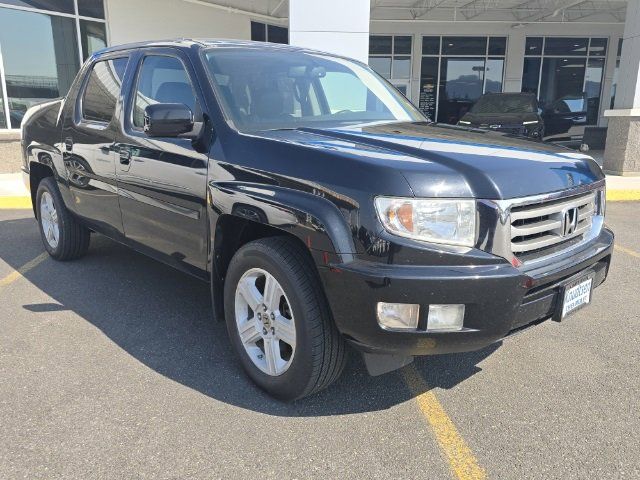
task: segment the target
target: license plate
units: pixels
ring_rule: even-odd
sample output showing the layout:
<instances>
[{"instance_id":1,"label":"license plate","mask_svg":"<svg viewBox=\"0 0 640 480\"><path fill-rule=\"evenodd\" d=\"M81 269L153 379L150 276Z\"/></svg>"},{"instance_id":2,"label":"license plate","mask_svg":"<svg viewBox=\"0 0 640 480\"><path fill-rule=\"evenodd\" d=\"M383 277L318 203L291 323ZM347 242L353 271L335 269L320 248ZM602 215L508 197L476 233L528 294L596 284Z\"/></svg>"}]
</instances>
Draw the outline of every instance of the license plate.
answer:
<instances>
[{"instance_id":1,"label":"license plate","mask_svg":"<svg viewBox=\"0 0 640 480\"><path fill-rule=\"evenodd\" d=\"M561 320L569 314L588 304L591 298L592 285L593 277L583 278L565 287L564 292L561 314Z\"/></svg>"}]
</instances>

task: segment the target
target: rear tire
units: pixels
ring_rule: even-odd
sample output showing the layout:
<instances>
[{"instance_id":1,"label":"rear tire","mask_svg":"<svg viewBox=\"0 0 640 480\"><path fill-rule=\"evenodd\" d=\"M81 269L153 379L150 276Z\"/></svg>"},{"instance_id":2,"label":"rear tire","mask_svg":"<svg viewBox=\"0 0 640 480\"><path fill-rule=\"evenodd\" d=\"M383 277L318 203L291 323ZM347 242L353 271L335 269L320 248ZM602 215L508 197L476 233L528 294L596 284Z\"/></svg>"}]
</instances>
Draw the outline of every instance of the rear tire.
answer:
<instances>
[{"instance_id":1,"label":"rear tire","mask_svg":"<svg viewBox=\"0 0 640 480\"><path fill-rule=\"evenodd\" d=\"M295 240L283 237L271 237L250 242L238 250L230 262L224 285L225 315L227 326L232 343L248 376L261 388L278 399L291 401L313 394L333 383L340 375L346 362L345 343L334 324L315 269L308 255Z\"/></svg>"},{"instance_id":2,"label":"rear tire","mask_svg":"<svg viewBox=\"0 0 640 480\"><path fill-rule=\"evenodd\" d=\"M36 196L36 211L39 228L44 246L50 256L57 260L65 261L79 258L86 254L90 241L90 231L76 220L66 207L55 181L52 177L46 177L39 183Z\"/></svg>"}]
</instances>

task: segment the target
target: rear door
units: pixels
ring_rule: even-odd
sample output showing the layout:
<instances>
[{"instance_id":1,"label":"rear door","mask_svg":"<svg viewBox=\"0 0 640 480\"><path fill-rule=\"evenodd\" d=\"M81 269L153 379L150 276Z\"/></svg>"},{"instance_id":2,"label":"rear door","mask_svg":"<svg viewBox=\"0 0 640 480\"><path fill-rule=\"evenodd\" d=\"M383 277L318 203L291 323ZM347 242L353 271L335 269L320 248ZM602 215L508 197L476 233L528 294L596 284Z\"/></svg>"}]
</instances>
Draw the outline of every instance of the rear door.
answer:
<instances>
[{"instance_id":1,"label":"rear door","mask_svg":"<svg viewBox=\"0 0 640 480\"><path fill-rule=\"evenodd\" d=\"M78 215L84 218L100 230L115 237L122 236L122 225L116 185L115 158L113 151L116 129L116 110L120 107L121 89L128 62L129 55L121 53L103 57L90 66L80 86L74 104L66 106L63 127L63 157L73 201L72 210Z\"/></svg>"},{"instance_id":2,"label":"rear door","mask_svg":"<svg viewBox=\"0 0 640 480\"><path fill-rule=\"evenodd\" d=\"M153 48L143 51L136 63L136 72L125 100L125 108L116 137L115 147L118 153L116 171L123 225L126 238L137 247L150 250L164 260L187 270L206 270L208 247L206 205L207 152L199 150L190 138L175 138L149 137L143 132L145 106L156 103L183 103L192 110L196 122L203 122L202 95L189 58L177 49L167 48Z\"/></svg>"}]
</instances>

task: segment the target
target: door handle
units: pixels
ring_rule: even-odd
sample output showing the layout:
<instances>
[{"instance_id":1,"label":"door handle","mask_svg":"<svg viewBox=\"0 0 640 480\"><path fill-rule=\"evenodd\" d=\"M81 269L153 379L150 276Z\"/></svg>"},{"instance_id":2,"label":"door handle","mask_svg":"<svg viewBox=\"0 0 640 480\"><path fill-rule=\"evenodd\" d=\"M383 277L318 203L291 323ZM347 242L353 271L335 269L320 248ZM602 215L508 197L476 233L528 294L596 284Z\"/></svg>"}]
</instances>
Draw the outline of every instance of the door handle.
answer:
<instances>
[{"instance_id":1,"label":"door handle","mask_svg":"<svg viewBox=\"0 0 640 480\"><path fill-rule=\"evenodd\" d=\"M130 163L131 155L131 151L129 147L121 146L119 149L119 158L120 164L127 165Z\"/></svg>"},{"instance_id":2,"label":"door handle","mask_svg":"<svg viewBox=\"0 0 640 480\"><path fill-rule=\"evenodd\" d=\"M64 143L66 151L72 151L73 147L73 140L71 137L67 137L66 139L65 137Z\"/></svg>"}]
</instances>

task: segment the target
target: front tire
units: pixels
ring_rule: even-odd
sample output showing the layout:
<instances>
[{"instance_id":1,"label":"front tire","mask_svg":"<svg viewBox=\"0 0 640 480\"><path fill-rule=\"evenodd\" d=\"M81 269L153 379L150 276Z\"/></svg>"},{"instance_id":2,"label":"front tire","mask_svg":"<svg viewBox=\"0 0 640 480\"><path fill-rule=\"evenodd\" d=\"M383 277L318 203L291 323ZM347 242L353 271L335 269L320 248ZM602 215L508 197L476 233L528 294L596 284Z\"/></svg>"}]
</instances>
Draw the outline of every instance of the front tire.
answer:
<instances>
[{"instance_id":1,"label":"front tire","mask_svg":"<svg viewBox=\"0 0 640 480\"><path fill-rule=\"evenodd\" d=\"M63 261L77 259L86 254L90 241L90 231L76 220L66 207L53 177L46 177L39 183L36 196L36 210L38 223L43 243L49 255L55 259Z\"/></svg>"},{"instance_id":2,"label":"front tire","mask_svg":"<svg viewBox=\"0 0 640 480\"><path fill-rule=\"evenodd\" d=\"M261 388L280 400L291 401L310 395L328 386L338 378L344 366L346 357L344 340L335 327L314 266L305 251L295 240L282 237L272 237L248 243L236 252L229 265L224 287L225 317L231 341L247 374Z\"/></svg>"}]
</instances>

